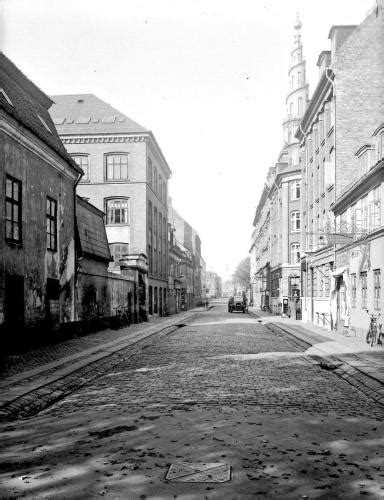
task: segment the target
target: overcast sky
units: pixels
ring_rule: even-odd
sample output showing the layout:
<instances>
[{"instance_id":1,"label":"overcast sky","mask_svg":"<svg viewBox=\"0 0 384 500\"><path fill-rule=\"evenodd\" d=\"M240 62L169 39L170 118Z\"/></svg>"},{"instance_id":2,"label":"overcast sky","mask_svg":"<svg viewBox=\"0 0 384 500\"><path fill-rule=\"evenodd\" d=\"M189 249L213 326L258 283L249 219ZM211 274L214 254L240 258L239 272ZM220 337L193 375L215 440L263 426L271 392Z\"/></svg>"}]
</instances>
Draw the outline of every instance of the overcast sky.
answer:
<instances>
[{"instance_id":1,"label":"overcast sky","mask_svg":"<svg viewBox=\"0 0 384 500\"><path fill-rule=\"evenodd\" d=\"M2 11L0 42L6 55L47 94L93 93L153 131L173 172L170 189L174 207L198 232L202 241L202 252L208 268L225 277L229 277L238 262L248 254L253 218L268 167L274 164L283 145L281 124L285 114L285 98L288 87L287 72L294 34L293 25L298 9L303 23L302 34L311 94L317 83L317 57L321 51L329 49L328 33L331 26L337 24L360 24L375 0L271 0L120 0L0 0Z\"/></svg>"}]
</instances>

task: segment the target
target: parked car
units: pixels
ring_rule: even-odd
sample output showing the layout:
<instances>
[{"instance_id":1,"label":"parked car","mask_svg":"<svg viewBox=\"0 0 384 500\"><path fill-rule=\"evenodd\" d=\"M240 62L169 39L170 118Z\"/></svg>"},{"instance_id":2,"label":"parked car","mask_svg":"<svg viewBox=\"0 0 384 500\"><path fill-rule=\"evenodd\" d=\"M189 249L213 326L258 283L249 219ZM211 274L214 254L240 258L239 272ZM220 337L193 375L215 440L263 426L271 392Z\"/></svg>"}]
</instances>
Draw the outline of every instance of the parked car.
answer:
<instances>
[{"instance_id":1,"label":"parked car","mask_svg":"<svg viewBox=\"0 0 384 500\"><path fill-rule=\"evenodd\" d=\"M240 295L240 296L231 296L228 302L228 312L232 313L234 311L242 311L243 313L248 312L247 303L246 298Z\"/></svg>"}]
</instances>

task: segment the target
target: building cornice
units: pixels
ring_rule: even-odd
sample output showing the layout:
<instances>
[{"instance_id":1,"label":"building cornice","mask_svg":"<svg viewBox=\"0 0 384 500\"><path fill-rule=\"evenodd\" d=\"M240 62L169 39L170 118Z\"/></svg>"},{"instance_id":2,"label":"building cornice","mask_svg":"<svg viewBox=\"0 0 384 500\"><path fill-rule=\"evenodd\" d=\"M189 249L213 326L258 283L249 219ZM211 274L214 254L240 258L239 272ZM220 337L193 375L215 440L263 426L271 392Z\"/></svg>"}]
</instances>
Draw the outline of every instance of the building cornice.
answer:
<instances>
[{"instance_id":1,"label":"building cornice","mask_svg":"<svg viewBox=\"0 0 384 500\"><path fill-rule=\"evenodd\" d=\"M332 207L332 210L336 216L340 214L348 208L353 203L361 198L376 186L376 185L384 180L384 160L382 160L364 175L353 183L336 201Z\"/></svg>"},{"instance_id":2,"label":"building cornice","mask_svg":"<svg viewBox=\"0 0 384 500\"><path fill-rule=\"evenodd\" d=\"M86 135L83 136L80 135L76 136L61 136L62 144L85 144L108 143L124 143L145 142L149 140L148 136L140 135L142 136L110 135L94 135L90 136Z\"/></svg>"},{"instance_id":3,"label":"building cornice","mask_svg":"<svg viewBox=\"0 0 384 500\"><path fill-rule=\"evenodd\" d=\"M36 155L51 166L57 171L69 179L77 181L80 177L79 173L70 167L68 163L57 155L45 144L39 139L31 133L22 125L12 118L7 114L0 111L0 130L6 134L18 143Z\"/></svg>"},{"instance_id":4,"label":"building cornice","mask_svg":"<svg viewBox=\"0 0 384 500\"><path fill-rule=\"evenodd\" d=\"M151 131L143 133L134 133L130 134L124 133L117 133L107 134L103 133L99 134L59 134L63 144L89 144L112 143L129 143L148 142L153 145L163 164L164 165L169 177L173 174L164 156L160 147Z\"/></svg>"},{"instance_id":5,"label":"building cornice","mask_svg":"<svg viewBox=\"0 0 384 500\"><path fill-rule=\"evenodd\" d=\"M332 83L330 83L334 81L335 76L332 70L328 68L326 68L319 80L318 84L311 99L310 100L305 113L296 132L295 137L301 141L305 138L310 128L312 123L316 117L318 111L322 104L327 98L328 94L332 87Z\"/></svg>"},{"instance_id":6,"label":"building cornice","mask_svg":"<svg viewBox=\"0 0 384 500\"><path fill-rule=\"evenodd\" d=\"M363 243L367 243L380 236L384 235L384 228L382 227L353 241L343 246L338 247L336 250L336 254L342 253L356 246L358 246L362 244Z\"/></svg>"}]
</instances>

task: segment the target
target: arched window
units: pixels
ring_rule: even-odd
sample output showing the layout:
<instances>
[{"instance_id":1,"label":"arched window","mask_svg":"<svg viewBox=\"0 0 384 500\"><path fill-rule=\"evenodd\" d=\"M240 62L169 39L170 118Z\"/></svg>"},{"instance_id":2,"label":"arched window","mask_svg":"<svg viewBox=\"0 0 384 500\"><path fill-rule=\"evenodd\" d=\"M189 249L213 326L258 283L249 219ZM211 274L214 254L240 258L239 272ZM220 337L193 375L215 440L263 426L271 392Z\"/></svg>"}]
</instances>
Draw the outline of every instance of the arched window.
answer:
<instances>
[{"instance_id":1,"label":"arched window","mask_svg":"<svg viewBox=\"0 0 384 500\"><path fill-rule=\"evenodd\" d=\"M106 222L108 225L117 224L128 224L128 205L129 199L124 199L115 198L113 199L106 199Z\"/></svg>"},{"instance_id":2,"label":"arched window","mask_svg":"<svg viewBox=\"0 0 384 500\"><path fill-rule=\"evenodd\" d=\"M292 212L291 213L291 232L299 232L300 230L300 212L298 211L294 211Z\"/></svg>"},{"instance_id":3,"label":"arched window","mask_svg":"<svg viewBox=\"0 0 384 500\"><path fill-rule=\"evenodd\" d=\"M296 264L300 263L300 244L298 243L292 243L290 247L290 264Z\"/></svg>"}]
</instances>

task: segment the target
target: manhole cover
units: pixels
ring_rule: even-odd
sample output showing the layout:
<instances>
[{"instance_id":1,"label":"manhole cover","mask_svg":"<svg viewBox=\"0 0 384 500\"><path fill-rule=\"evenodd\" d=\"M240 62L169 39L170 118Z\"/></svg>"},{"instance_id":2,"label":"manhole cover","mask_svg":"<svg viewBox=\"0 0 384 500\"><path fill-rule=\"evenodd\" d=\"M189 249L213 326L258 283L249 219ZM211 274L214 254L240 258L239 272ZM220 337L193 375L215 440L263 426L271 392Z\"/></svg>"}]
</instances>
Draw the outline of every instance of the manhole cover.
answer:
<instances>
[{"instance_id":1,"label":"manhole cover","mask_svg":"<svg viewBox=\"0 0 384 500\"><path fill-rule=\"evenodd\" d=\"M231 466L223 463L194 463L176 462L178 463L171 464L167 473L166 479L173 482L204 483L223 483L231 480Z\"/></svg>"}]
</instances>

